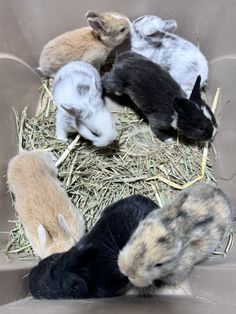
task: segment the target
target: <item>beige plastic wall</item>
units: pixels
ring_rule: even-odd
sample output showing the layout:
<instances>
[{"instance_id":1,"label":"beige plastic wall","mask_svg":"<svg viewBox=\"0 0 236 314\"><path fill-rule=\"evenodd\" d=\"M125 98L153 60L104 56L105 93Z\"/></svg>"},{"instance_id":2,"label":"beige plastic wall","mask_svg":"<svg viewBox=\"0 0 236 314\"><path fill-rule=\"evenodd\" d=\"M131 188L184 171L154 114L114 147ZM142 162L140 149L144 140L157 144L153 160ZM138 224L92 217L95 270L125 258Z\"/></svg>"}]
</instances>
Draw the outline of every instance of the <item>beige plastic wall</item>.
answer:
<instances>
[{"instance_id":1,"label":"beige plastic wall","mask_svg":"<svg viewBox=\"0 0 236 314\"><path fill-rule=\"evenodd\" d=\"M99 11L117 11L126 14L132 19L145 14L154 14L166 18L173 18L177 20L179 27L177 33L197 44L199 38L201 48L209 60L210 71L208 95L210 103L217 87L221 87L220 105L217 114L217 118L220 128L214 144L217 151L217 159L214 166L218 182L231 197L236 205L236 195L235 191L236 179L234 175L236 171L236 104L235 86L236 62L236 0L150 0L140 1L116 0L102 1L88 0L84 1L74 0L0 0L0 231L8 231L12 225L7 221L15 216L7 192L5 181L7 162L17 151L17 142L14 118L12 107L20 111L28 104L29 114L34 114L38 103L39 95L40 79L34 70L38 66L37 61L43 46L48 40L65 31L86 25L85 12L91 9ZM204 265L196 269L189 281L191 288L191 295L209 299L213 302L219 302L236 306L236 288L234 283L236 276L236 254L235 250L223 260L217 259L211 266ZM1 258L0 261L0 282L1 278Z\"/></svg>"}]
</instances>

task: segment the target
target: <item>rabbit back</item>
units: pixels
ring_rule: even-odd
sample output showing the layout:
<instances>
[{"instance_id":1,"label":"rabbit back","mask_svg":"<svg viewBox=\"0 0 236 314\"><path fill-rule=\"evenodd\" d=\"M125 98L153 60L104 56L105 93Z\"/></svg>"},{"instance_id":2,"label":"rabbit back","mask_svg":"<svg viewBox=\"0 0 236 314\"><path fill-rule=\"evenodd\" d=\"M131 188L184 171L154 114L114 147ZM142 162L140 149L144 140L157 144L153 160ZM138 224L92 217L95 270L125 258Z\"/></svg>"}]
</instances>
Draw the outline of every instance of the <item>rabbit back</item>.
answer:
<instances>
[{"instance_id":1,"label":"rabbit back","mask_svg":"<svg viewBox=\"0 0 236 314\"><path fill-rule=\"evenodd\" d=\"M57 178L57 170L49 153L41 151L33 151L21 153L15 157L9 162L8 171L8 181L9 189L13 192L15 199L15 208L23 225L28 239L32 245L35 253L41 257L44 257L51 253L57 253L56 247L60 250L58 243L61 243L62 247L67 249L80 239L84 233L84 220L79 210L74 207L61 183ZM46 246L41 246L43 241ZM55 244L55 252L52 251ZM43 237L40 239L40 234Z\"/></svg>"},{"instance_id":2,"label":"rabbit back","mask_svg":"<svg viewBox=\"0 0 236 314\"><path fill-rule=\"evenodd\" d=\"M61 35L50 41L46 44L42 52L40 57L39 64L40 69L45 76L49 76L56 73L61 67L72 61L80 60L91 64L98 68L100 67L100 64L104 63L109 53L104 45L96 37L93 32L91 27L85 27L79 29L73 30Z\"/></svg>"}]
</instances>

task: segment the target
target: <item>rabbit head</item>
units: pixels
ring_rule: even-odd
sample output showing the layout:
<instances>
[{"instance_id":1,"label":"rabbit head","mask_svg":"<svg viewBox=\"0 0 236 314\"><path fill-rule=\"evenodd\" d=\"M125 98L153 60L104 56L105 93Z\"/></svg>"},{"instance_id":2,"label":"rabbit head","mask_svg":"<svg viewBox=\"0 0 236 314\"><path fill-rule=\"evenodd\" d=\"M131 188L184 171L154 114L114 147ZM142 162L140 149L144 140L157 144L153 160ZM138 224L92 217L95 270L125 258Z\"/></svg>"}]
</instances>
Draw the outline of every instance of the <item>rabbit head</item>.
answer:
<instances>
[{"instance_id":1,"label":"rabbit head","mask_svg":"<svg viewBox=\"0 0 236 314\"><path fill-rule=\"evenodd\" d=\"M148 217L142 222L140 224L125 247L120 252L118 259L118 265L121 272L122 273L129 278L130 282L137 287L146 287L152 285L154 280L164 277L174 269L178 263L178 259L177 258L181 251L182 243L176 236L175 226L173 225L167 230L166 226L160 220L156 219L156 214L155 212L148 215ZM155 217L153 220L153 213Z\"/></svg>"},{"instance_id":2,"label":"rabbit head","mask_svg":"<svg viewBox=\"0 0 236 314\"><path fill-rule=\"evenodd\" d=\"M177 129L187 137L197 140L202 141L208 141L213 139L217 131L217 124L214 115L208 105L204 101L201 96L200 87L201 78L202 77L198 76L189 99L180 97L175 97L173 104L175 112L173 116L172 127Z\"/></svg>"},{"instance_id":3,"label":"rabbit head","mask_svg":"<svg viewBox=\"0 0 236 314\"><path fill-rule=\"evenodd\" d=\"M174 20L163 20L160 18L156 16L149 15L145 15L138 18L132 22L132 44L137 42L135 41L138 39L144 39L151 43L157 45L162 43L162 39L166 36L167 33L174 32L177 28L177 22Z\"/></svg>"},{"instance_id":4,"label":"rabbit head","mask_svg":"<svg viewBox=\"0 0 236 314\"><path fill-rule=\"evenodd\" d=\"M62 108L68 113L75 118L77 128L79 133L85 138L92 141L94 146L101 147L105 146L111 143L116 139L118 135L114 121L112 115L105 106L103 103L101 106L97 107L96 112L92 113L87 113L85 116L83 110L80 110L72 106L68 105L63 105Z\"/></svg>"},{"instance_id":5,"label":"rabbit head","mask_svg":"<svg viewBox=\"0 0 236 314\"><path fill-rule=\"evenodd\" d=\"M89 290L89 283L86 276L91 276L86 266L94 257L94 252L90 245L77 248L77 246L73 247L65 253L53 254L39 262L37 266L32 269L29 279L30 291L34 298L57 299L70 299L87 297Z\"/></svg>"},{"instance_id":6,"label":"rabbit head","mask_svg":"<svg viewBox=\"0 0 236 314\"><path fill-rule=\"evenodd\" d=\"M97 35L106 46L110 47L114 47L122 43L129 36L130 32L130 23L129 19L125 16L119 13L113 12L108 12L100 14L94 11L90 11L85 14L89 24Z\"/></svg>"},{"instance_id":7,"label":"rabbit head","mask_svg":"<svg viewBox=\"0 0 236 314\"><path fill-rule=\"evenodd\" d=\"M177 193L175 198L167 204L159 211L153 211L141 222L132 236L120 252L118 259L118 265L121 272L128 277L133 284L138 287L145 287L153 284L157 286L161 282L167 284L174 284L184 279L195 265L209 257L219 245L232 228L232 210L230 202L227 196L218 187L204 183L199 183Z\"/></svg>"}]
</instances>

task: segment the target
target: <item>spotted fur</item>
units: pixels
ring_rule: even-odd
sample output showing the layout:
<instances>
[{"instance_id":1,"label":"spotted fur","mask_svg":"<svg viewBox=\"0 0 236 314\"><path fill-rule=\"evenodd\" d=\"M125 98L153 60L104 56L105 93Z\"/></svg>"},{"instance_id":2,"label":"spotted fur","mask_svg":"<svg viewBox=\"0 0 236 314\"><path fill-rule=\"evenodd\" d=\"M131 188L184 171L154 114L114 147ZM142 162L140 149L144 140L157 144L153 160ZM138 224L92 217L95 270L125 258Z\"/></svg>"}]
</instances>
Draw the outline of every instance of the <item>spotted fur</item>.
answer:
<instances>
[{"instance_id":1,"label":"spotted fur","mask_svg":"<svg viewBox=\"0 0 236 314\"><path fill-rule=\"evenodd\" d=\"M183 280L196 264L209 257L219 245L223 239L231 230L232 223L230 202L226 195L217 187L203 183L200 183L178 193L174 199L163 207L162 210L152 212L142 221L129 241L119 254L118 263L120 271L137 287L145 287L153 284L156 280L168 285L175 284ZM142 252L145 245L145 254Z\"/></svg>"},{"instance_id":2,"label":"spotted fur","mask_svg":"<svg viewBox=\"0 0 236 314\"><path fill-rule=\"evenodd\" d=\"M131 38L132 46L132 50L140 54L149 58L154 62L160 65L171 74L171 75L179 84L188 97L191 93L192 87L198 75L201 75L202 79L201 87L206 84L208 77L208 66L206 58L198 48L190 42L172 33L177 29L177 23L173 20L163 20L157 16L145 15L134 20L132 24L132 34Z\"/></svg>"}]
</instances>

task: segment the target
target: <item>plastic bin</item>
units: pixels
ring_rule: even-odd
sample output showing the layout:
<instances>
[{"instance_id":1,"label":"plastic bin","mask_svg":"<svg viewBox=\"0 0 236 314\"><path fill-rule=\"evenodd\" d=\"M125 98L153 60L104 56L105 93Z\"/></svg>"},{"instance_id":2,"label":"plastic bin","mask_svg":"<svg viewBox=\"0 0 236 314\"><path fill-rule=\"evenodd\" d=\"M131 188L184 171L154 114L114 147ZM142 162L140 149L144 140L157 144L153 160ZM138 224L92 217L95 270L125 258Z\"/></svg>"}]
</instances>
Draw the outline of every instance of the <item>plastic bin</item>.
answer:
<instances>
[{"instance_id":1,"label":"plastic bin","mask_svg":"<svg viewBox=\"0 0 236 314\"><path fill-rule=\"evenodd\" d=\"M101 1L89 0L84 1L72 0L50 0L46 1L34 0L0 0L0 159L0 231L8 231L13 226L7 221L14 218L14 213L7 190L5 174L8 161L17 151L17 140L12 106L19 112L28 104L29 113L33 115L37 108L39 97L40 78L34 70L38 65L38 61L41 49L45 43L57 35L69 30L86 25L85 12L91 9L99 11L116 11L126 14L132 19L145 14L153 14L166 18L173 18L177 20L179 26L176 32L194 43L199 39L201 48L209 60L210 72L208 91L208 98L210 104L217 87L221 87L221 95L217 115L219 130L214 144L218 155L214 167L220 185L236 205L236 179L234 175L236 167L236 117L236 42L235 38L236 28L236 0L157 0L134 1L120 0L105 0ZM35 313L40 310L44 313L165 313L228 313L236 313L236 251L235 246L225 259L219 257L197 267L187 281L188 290L177 296L172 295L160 296L146 299L128 296L102 300L54 301L37 301L30 299L25 299L15 303L9 303L26 297L28 292L27 279L23 277L33 265L17 260L9 263L0 251L0 305L0 313ZM6 234L0 232L0 250L6 243Z\"/></svg>"}]
</instances>

